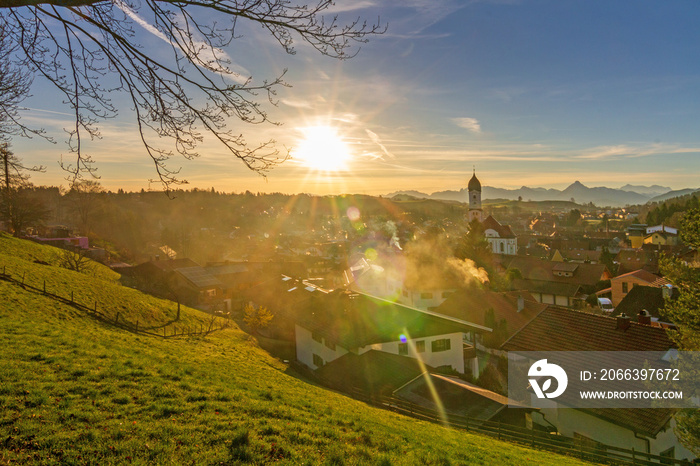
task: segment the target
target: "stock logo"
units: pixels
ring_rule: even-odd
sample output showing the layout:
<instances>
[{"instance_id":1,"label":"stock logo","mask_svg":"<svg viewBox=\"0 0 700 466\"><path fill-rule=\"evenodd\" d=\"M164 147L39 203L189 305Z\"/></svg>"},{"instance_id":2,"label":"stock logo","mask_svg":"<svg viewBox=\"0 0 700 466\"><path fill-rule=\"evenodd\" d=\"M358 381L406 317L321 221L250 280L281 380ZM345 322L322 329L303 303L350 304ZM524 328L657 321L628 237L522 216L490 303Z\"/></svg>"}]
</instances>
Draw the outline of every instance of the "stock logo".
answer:
<instances>
[{"instance_id":1,"label":"stock logo","mask_svg":"<svg viewBox=\"0 0 700 466\"><path fill-rule=\"evenodd\" d=\"M566 389L568 382L568 378L566 373L559 365L548 363L546 359L541 359L532 364L528 372L529 381L538 398L555 398L561 395ZM549 392L553 378L557 383L556 390ZM543 386L538 385L540 380L544 380Z\"/></svg>"}]
</instances>

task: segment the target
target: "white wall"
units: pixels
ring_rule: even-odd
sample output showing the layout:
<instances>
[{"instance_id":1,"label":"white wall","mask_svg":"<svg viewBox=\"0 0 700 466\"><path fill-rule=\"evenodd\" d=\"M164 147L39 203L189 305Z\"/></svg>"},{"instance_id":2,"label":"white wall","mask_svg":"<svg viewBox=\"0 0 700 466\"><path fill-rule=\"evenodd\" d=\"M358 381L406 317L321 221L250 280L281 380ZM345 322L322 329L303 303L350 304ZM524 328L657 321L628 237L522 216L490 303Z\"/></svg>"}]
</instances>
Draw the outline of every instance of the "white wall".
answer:
<instances>
[{"instance_id":1,"label":"white wall","mask_svg":"<svg viewBox=\"0 0 700 466\"><path fill-rule=\"evenodd\" d=\"M448 366L461 373L464 373L463 333L453 333L451 334L408 340L408 346L409 352L407 356L421 359L425 364L433 367ZM359 355L371 350L377 350L399 355L399 345L400 341L391 341L393 342L380 343L363 347L358 350ZM441 339L450 339L450 350L432 353L432 342ZM421 353L415 353L415 341L425 341L425 352Z\"/></svg>"},{"instance_id":2,"label":"white wall","mask_svg":"<svg viewBox=\"0 0 700 466\"><path fill-rule=\"evenodd\" d=\"M464 373L463 341L463 333L454 333L444 335L413 339L408 341L408 357L419 358L427 365L434 367L449 366L460 373ZM312 369L318 369L313 360L313 354L318 354L326 364L348 353L347 349L337 345L334 351L325 345L314 340L310 331L295 324L296 359ZM371 350L376 350L399 355L399 346L400 340L395 341L375 344L359 348L356 354L362 354ZM438 352L432 352L432 342L441 339L450 339L450 350ZM425 352L419 354L415 350L415 341L425 341Z\"/></svg>"},{"instance_id":3,"label":"white wall","mask_svg":"<svg viewBox=\"0 0 700 466\"><path fill-rule=\"evenodd\" d=\"M337 345L334 351L324 344L318 342L312 338L312 333L308 330L295 324L296 355L297 360L313 369L319 368L313 363L313 354L317 354L327 363L340 357L349 352L344 348Z\"/></svg>"},{"instance_id":4,"label":"white wall","mask_svg":"<svg viewBox=\"0 0 700 466\"><path fill-rule=\"evenodd\" d=\"M562 435L572 437L577 433L601 443L628 449L634 448L636 451L647 452L647 441L636 437L632 431L586 413L580 410L571 408L544 408L540 410L549 422L555 425ZM665 431L660 432L656 438L649 438L650 449L649 453L657 455L671 447L675 447L675 458L680 459L686 458L691 459L696 458L693 454L679 443L673 432L673 420ZM542 416L534 412L532 420L546 426L547 422L541 422Z\"/></svg>"}]
</instances>

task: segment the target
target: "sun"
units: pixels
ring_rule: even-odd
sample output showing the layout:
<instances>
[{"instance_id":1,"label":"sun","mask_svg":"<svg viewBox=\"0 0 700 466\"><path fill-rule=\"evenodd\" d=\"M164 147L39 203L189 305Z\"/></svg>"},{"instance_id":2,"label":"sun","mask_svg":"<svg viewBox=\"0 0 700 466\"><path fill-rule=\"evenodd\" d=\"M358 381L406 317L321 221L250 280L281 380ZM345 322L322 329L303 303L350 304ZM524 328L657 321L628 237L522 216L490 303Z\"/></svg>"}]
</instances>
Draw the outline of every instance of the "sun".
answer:
<instances>
[{"instance_id":1,"label":"sun","mask_svg":"<svg viewBox=\"0 0 700 466\"><path fill-rule=\"evenodd\" d=\"M297 147L291 151L292 158L299 161L304 165L311 169L319 171L339 171L347 169L347 163L351 158L351 153L347 144L339 134L336 129L330 126L309 126L311 127L300 128L303 138Z\"/></svg>"}]
</instances>

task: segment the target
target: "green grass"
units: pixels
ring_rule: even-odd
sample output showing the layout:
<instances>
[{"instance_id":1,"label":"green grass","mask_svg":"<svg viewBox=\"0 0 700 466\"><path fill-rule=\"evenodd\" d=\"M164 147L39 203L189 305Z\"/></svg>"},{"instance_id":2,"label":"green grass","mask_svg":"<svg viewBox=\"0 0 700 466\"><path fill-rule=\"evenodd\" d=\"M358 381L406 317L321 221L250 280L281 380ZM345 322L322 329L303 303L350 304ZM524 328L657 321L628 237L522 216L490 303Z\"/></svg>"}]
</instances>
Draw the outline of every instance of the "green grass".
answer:
<instances>
[{"instance_id":1,"label":"green grass","mask_svg":"<svg viewBox=\"0 0 700 466\"><path fill-rule=\"evenodd\" d=\"M267 355L247 334L234 327L203 338L160 338L131 334L90 318L74 308L4 281L0 282L0 463L83 464L265 464L276 462L291 464L524 464L577 464L574 459L528 449L379 410L300 380L285 365ZM38 255L51 253L50 249L0 236L0 268L6 262L23 267L28 273L73 286L78 282L99 299L117 299L110 306L120 306L131 319L158 321L158 312L172 318L172 306L119 285L116 277L104 271L98 276L82 276L66 270L32 262ZM207 319L206 315L183 307L182 318L193 322Z\"/></svg>"}]
</instances>

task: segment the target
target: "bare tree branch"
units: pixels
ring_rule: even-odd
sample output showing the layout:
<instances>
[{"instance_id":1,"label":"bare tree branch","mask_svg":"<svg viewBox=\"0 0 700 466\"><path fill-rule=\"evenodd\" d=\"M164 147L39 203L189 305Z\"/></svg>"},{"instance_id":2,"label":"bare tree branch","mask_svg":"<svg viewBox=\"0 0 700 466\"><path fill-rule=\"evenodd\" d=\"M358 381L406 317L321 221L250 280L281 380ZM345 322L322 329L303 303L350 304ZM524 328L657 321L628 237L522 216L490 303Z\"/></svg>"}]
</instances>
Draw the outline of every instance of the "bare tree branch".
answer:
<instances>
[{"instance_id":1,"label":"bare tree branch","mask_svg":"<svg viewBox=\"0 0 700 466\"><path fill-rule=\"evenodd\" d=\"M233 70L224 50L237 36L238 21L252 22L264 28L288 54L294 54L296 42L307 43L324 55L340 59L353 57L360 49L354 46L385 30L379 23L369 25L359 19L341 25L336 17L324 16L333 4L331 0L318 0L310 5L293 3L288 0L100 0L0 0L0 22L18 52L15 56L54 84L74 111L74 127L68 131L68 144L74 160L61 163L73 182L86 175L95 175L93 159L83 151L82 140L100 138L96 124L117 114L117 107L110 98L116 92L125 93L130 100L143 146L153 162L159 180L166 189L185 181L178 179L178 169L171 169L168 162L176 154L190 160L199 156L197 148L206 134L211 135L248 168L264 176L267 171L288 158L288 152L280 152L274 140L251 145L241 133L231 129L231 119L253 124L270 123L264 104L275 104L277 88L288 86L282 75L272 80L255 83L250 76L243 78ZM157 57L139 44L133 27L136 22L170 44L170 58ZM210 21L213 13L218 22Z\"/></svg>"}]
</instances>

